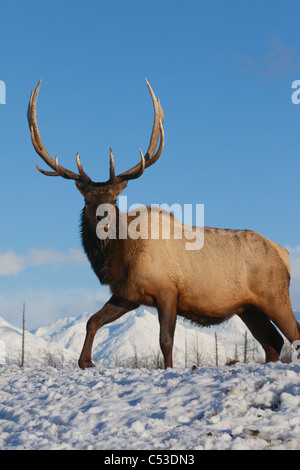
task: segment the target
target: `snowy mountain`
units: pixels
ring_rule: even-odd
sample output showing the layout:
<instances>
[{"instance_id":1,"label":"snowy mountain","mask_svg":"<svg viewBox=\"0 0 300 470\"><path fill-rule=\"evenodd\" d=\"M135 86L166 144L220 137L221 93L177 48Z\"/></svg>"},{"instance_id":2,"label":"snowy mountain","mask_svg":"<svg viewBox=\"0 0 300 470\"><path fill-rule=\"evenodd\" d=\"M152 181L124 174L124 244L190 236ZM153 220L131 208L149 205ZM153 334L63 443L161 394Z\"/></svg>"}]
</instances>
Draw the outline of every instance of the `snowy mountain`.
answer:
<instances>
[{"instance_id":1,"label":"snowy mountain","mask_svg":"<svg viewBox=\"0 0 300 470\"><path fill-rule=\"evenodd\" d=\"M54 342L49 342L38 336L27 331L25 333L25 365L38 366L42 364L51 365L58 367L63 367L67 365L71 366L76 364L77 360L77 355L71 350L66 349L61 345ZM4 362L8 365L13 364L21 365L22 335L22 331L21 329L10 324L0 317L0 363Z\"/></svg>"},{"instance_id":2,"label":"snowy mountain","mask_svg":"<svg viewBox=\"0 0 300 470\"><path fill-rule=\"evenodd\" d=\"M135 311L130 312L115 322L108 325L99 330L95 339L93 351L93 361L98 365L105 367L138 367L155 368L162 364L162 358L159 346L159 324L156 310L141 307ZM234 317L230 320L218 326L207 328L200 328L179 317L176 326L174 342L174 367L182 367L195 365L215 365L217 358L219 366L232 359L244 360L245 348L245 334L247 331L247 360L259 361L263 359L262 349L253 339L250 333L238 317ZM86 328L86 323L91 314L87 313L78 317L63 318L48 326L41 327L32 332L26 332L25 349L25 359L27 364L50 364L58 366L75 366L77 362L84 340ZM20 364L21 355L21 329L13 326L4 320L0 318L0 343L5 346L6 363Z\"/></svg>"},{"instance_id":3,"label":"snowy mountain","mask_svg":"<svg viewBox=\"0 0 300 470\"><path fill-rule=\"evenodd\" d=\"M93 351L93 360L104 367L119 366L133 366L144 367L157 366L162 361L159 345L159 325L156 310L141 307L135 311L130 312L115 322L100 329L96 336ZM204 331L194 327L190 324L179 319L176 326L174 344L174 364L180 367L197 363L215 364L215 338ZM89 314L80 317L61 320L47 328L40 328L36 331L36 335L48 341L59 343L66 348L76 352L79 357L85 335L85 329ZM226 353L220 342L218 350L218 354L221 362L226 362Z\"/></svg>"},{"instance_id":4,"label":"snowy mountain","mask_svg":"<svg viewBox=\"0 0 300 470\"><path fill-rule=\"evenodd\" d=\"M193 365L215 365L218 359L218 365L224 364L229 360L237 359L241 361L245 360L245 340L246 342L246 360L259 362L264 360L264 354L261 347L253 338L241 320L236 316L218 326L206 328L200 328L183 319L178 317L175 333L173 358L175 367L189 367ZM93 360L97 365L105 367L138 367L155 368L162 365L162 358L159 346L159 325L156 309L141 307L135 311L131 311L116 321L100 329L96 335L93 351ZM57 367L77 366L77 361L84 341L87 321L90 316L89 312L79 317L63 318L48 326L41 327L31 332L26 331L25 340L25 364L30 365L53 365ZM21 358L22 330L10 324L0 317L0 357L0 361L9 364L20 364ZM300 323L300 312L295 312L296 317ZM1 359L5 355L5 361Z\"/></svg>"}]
</instances>

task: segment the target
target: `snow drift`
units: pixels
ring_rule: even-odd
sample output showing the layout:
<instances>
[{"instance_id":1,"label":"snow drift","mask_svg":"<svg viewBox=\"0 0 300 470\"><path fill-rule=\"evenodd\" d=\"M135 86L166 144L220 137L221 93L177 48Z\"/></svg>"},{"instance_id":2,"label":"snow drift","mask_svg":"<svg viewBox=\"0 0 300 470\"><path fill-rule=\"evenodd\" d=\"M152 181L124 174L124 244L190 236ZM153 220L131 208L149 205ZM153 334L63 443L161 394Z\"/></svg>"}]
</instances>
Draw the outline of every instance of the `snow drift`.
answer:
<instances>
[{"instance_id":1,"label":"snow drift","mask_svg":"<svg viewBox=\"0 0 300 470\"><path fill-rule=\"evenodd\" d=\"M115 368L108 369L96 368L83 371L76 369L55 369L51 367L33 369L3 366L0 371L0 449L71 449L130 450L134 449L177 450L228 449L232 450L255 449L300 449L300 365L276 363L261 365L252 363L218 367L202 367L192 372L186 369L178 370L156 370Z\"/></svg>"}]
</instances>

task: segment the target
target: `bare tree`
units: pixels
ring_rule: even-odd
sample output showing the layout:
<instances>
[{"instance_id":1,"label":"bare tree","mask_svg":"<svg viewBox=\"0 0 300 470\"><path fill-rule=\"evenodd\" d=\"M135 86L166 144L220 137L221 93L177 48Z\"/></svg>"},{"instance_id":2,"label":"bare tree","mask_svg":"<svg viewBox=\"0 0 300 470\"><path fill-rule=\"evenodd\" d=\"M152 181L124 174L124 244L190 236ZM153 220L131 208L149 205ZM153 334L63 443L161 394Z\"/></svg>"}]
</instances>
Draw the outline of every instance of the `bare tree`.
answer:
<instances>
[{"instance_id":1,"label":"bare tree","mask_svg":"<svg viewBox=\"0 0 300 470\"><path fill-rule=\"evenodd\" d=\"M195 333L195 337L193 351L193 361L194 361L196 366L199 367L203 362L203 360L204 356L203 351L200 350L198 333L196 331Z\"/></svg>"},{"instance_id":2,"label":"bare tree","mask_svg":"<svg viewBox=\"0 0 300 470\"><path fill-rule=\"evenodd\" d=\"M215 354L216 366L220 365L219 364L218 351L218 343L217 334L215 331Z\"/></svg>"},{"instance_id":3,"label":"bare tree","mask_svg":"<svg viewBox=\"0 0 300 470\"><path fill-rule=\"evenodd\" d=\"M24 367L25 363L25 302L23 302L22 320L22 344L21 361L21 367Z\"/></svg>"}]
</instances>

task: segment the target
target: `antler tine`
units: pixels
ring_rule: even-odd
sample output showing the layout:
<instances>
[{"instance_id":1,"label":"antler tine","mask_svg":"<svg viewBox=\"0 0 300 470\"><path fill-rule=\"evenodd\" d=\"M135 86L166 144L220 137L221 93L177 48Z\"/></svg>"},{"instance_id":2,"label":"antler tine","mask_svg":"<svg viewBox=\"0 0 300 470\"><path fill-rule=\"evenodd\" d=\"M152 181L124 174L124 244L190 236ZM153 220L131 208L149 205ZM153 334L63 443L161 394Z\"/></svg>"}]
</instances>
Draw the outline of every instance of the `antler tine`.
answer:
<instances>
[{"instance_id":1,"label":"antler tine","mask_svg":"<svg viewBox=\"0 0 300 470\"><path fill-rule=\"evenodd\" d=\"M80 159L79 153L77 153L76 157L76 161L80 176L82 180L86 182L91 183L91 180L89 176L84 172Z\"/></svg>"},{"instance_id":2,"label":"antler tine","mask_svg":"<svg viewBox=\"0 0 300 470\"><path fill-rule=\"evenodd\" d=\"M34 93L32 89L28 106L27 115L28 122L31 135L31 138L33 146L36 151L48 165L55 171L55 162L46 150L41 139L38 128L36 116L36 104L39 91L41 83L41 79L40 79ZM58 175L56 171L53 172L46 172L53 176ZM45 170L41 170L38 166L39 171L43 172Z\"/></svg>"},{"instance_id":3,"label":"antler tine","mask_svg":"<svg viewBox=\"0 0 300 470\"><path fill-rule=\"evenodd\" d=\"M156 153L153 157L148 159L147 164L147 168L154 164L159 158L161 156L164 146L164 131L161 119L159 123L160 129L160 142L159 147Z\"/></svg>"},{"instance_id":4,"label":"antler tine","mask_svg":"<svg viewBox=\"0 0 300 470\"><path fill-rule=\"evenodd\" d=\"M47 176L59 176L59 174L55 171L48 171L41 169L38 165L37 163L36 166L36 167L39 172Z\"/></svg>"},{"instance_id":5,"label":"antler tine","mask_svg":"<svg viewBox=\"0 0 300 470\"><path fill-rule=\"evenodd\" d=\"M67 179L88 181L92 181L90 179L83 170L80 161L78 153L77 156L77 163L79 174L73 172L59 165L57 159L55 160L51 157L44 146L42 139L39 132L37 121L36 112L36 108L37 100L41 83L41 78L34 92L32 90L28 106L27 117L30 130L32 143L34 148L38 154L44 161L53 171L49 171L43 170L37 165L36 166L39 171L43 174L49 176L61 176Z\"/></svg>"},{"instance_id":6,"label":"antler tine","mask_svg":"<svg viewBox=\"0 0 300 470\"><path fill-rule=\"evenodd\" d=\"M146 160L146 167L150 166L152 163L147 164L153 157L155 150L156 149L161 132L162 125L164 118L164 113L160 103L159 98L155 96L154 92L147 79L146 81L152 100L154 108L154 122L152 132L148 149L145 156Z\"/></svg>"},{"instance_id":7,"label":"antler tine","mask_svg":"<svg viewBox=\"0 0 300 470\"><path fill-rule=\"evenodd\" d=\"M155 163L158 160L162 153L164 145L164 132L162 123L164 119L164 113L159 100L155 95L147 79L146 81L152 100L154 108L154 120L152 132L148 149L144 157L140 149L141 158L141 162L136 165L132 168L121 174L116 177L122 180L128 180L138 178L143 173L144 169L149 167ZM160 142L159 147L156 153L154 155L159 139L160 137Z\"/></svg>"},{"instance_id":8,"label":"antler tine","mask_svg":"<svg viewBox=\"0 0 300 470\"><path fill-rule=\"evenodd\" d=\"M146 167L146 161L141 149L138 151L140 152L141 160L139 164L137 166L137 170L131 173L127 174L124 180L128 181L139 177L143 174L144 170Z\"/></svg>"},{"instance_id":9,"label":"antler tine","mask_svg":"<svg viewBox=\"0 0 300 470\"><path fill-rule=\"evenodd\" d=\"M140 163L135 166L132 170L135 170L130 172L130 169L129 171L117 176L115 174L115 169L113 153L111 147L110 149L110 177L106 184L119 181L127 181L138 178L140 176L141 176L144 171L146 164L145 158L140 148L140 150L139 150L141 158L141 159Z\"/></svg>"},{"instance_id":10,"label":"antler tine","mask_svg":"<svg viewBox=\"0 0 300 470\"><path fill-rule=\"evenodd\" d=\"M110 177L109 181L113 181L115 178L115 167L113 153L111 147L110 149Z\"/></svg>"}]
</instances>

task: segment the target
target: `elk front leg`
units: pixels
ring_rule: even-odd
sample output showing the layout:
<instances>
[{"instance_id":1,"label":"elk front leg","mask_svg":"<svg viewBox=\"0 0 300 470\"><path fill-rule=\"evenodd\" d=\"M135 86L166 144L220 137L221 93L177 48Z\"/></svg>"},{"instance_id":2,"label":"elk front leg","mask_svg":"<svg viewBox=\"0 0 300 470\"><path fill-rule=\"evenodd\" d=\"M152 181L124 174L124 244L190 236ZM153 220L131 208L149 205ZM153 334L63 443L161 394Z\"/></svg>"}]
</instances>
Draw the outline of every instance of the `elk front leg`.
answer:
<instances>
[{"instance_id":1,"label":"elk front leg","mask_svg":"<svg viewBox=\"0 0 300 470\"><path fill-rule=\"evenodd\" d=\"M173 342L176 323L176 319L177 315L176 310L176 303L171 300L166 300L159 303L158 308L158 315L160 326L160 345L162 353L164 358L164 362L165 368L173 367L172 353L173 349Z\"/></svg>"},{"instance_id":2,"label":"elk front leg","mask_svg":"<svg viewBox=\"0 0 300 470\"><path fill-rule=\"evenodd\" d=\"M129 311L134 309L138 307L138 305L134 303L118 297L112 296L108 302L96 313L91 317L87 323L86 332L86 336L81 354L78 363L80 368L85 369L85 368L94 367L91 358L92 349L94 338L98 330L103 326L116 320Z\"/></svg>"}]
</instances>

